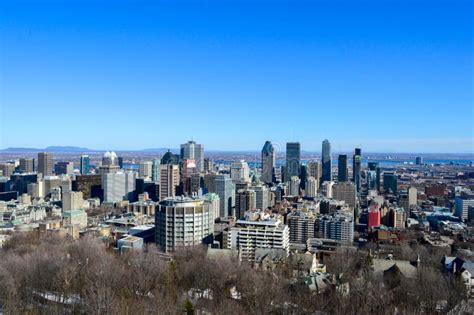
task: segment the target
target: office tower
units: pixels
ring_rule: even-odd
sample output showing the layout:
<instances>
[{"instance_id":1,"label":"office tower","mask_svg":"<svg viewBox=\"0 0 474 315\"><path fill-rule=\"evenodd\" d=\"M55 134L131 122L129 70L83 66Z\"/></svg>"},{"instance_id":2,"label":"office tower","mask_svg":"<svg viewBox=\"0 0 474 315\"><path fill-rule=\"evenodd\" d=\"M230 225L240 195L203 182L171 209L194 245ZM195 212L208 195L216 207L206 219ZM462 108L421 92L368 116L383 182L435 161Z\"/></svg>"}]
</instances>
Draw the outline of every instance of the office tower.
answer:
<instances>
[{"instance_id":1,"label":"office tower","mask_svg":"<svg viewBox=\"0 0 474 315\"><path fill-rule=\"evenodd\" d=\"M181 145L181 149L180 154L181 159L193 159L196 161L196 165L199 172L203 172L204 170L204 146L200 144L198 144L194 141L189 141L186 143Z\"/></svg>"},{"instance_id":2,"label":"office tower","mask_svg":"<svg viewBox=\"0 0 474 315\"><path fill-rule=\"evenodd\" d=\"M289 185L289 192L291 196L299 196L300 192L300 180L298 176L292 176Z\"/></svg>"},{"instance_id":3,"label":"office tower","mask_svg":"<svg viewBox=\"0 0 474 315\"><path fill-rule=\"evenodd\" d=\"M398 190L397 177L394 172L384 172L383 177L383 187L385 192L389 192L394 194L397 195Z\"/></svg>"},{"instance_id":4,"label":"office tower","mask_svg":"<svg viewBox=\"0 0 474 315\"><path fill-rule=\"evenodd\" d=\"M380 192L381 182L381 169L378 165L376 168L376 188L378 192Z\"/></svg>"},{"instance_id":5,"label":"office tower","mask_svg":"<svg viewBox=\"0 0 474 315\"><path fill-rule=\"evenodd\" d=\"M240 160L240 161L232 163L230 168L231 176L232 180L236 183L241 182L250 182L250 169L248 165L244 160Z\"/></svg>"},{"instance_id":6,"label":"office tower","mask_svg":"<svg viewBox=\"0 0 474 315\"><path fill-rule=\"evenodd\" d=\"M204 172L208 173L213 171L213 160L209 158L205 158L204 161Z\"/></svg>"},{"instance_id":7,"label":"office tower","mask_svg":"<svg viewBox=\"0 0 474 315\"><path fill-rule=\"evenodd\" d=\"M356 191L360 193L361 183L361 162L362 158L361 154L361 150L360 148L356 148L354 152L353 159L353 181L356 187Z\"/></svg>"},{"instance_id":8,"label":"office tower","mask_svg":"<svg viewBox=\"0 0 474 315\"><path fill-rule=\"evenodd\" d=\"M181 185L182 193L187 194L191 194L191 176L195 174L200 174L197 170L196 164L194 160L192 159L183 159L181 164L181 168L180 181Z\"/></svg>"},{"instance_id":9,"label":"office tower","mask_svg":"<svg viewBox=\"0 0 474 315\"><path fill-rule=\"evenodd\" d=\"M333 185L332 191L332 195L333 199L345 201L345 203L354 209L356 205L356 189L355 185L351 182L345 181L347 182L339 182Z\"/></svg>"},{"instance_id":10,"label":"office tower","mask_svg":"<svg viewBox=\"0 0 474 315\"><path fill-rule=\"evenodd\" d=\"M256 203L256 194L254 190L248 189L239 189L236 194L236 198L235 207L236 218L238 219L242 218L245 212L249 210L254 210L257 208Z\"/></svg>"},{"instance_id":11,"label":"office tower","mask_svg":"<svg viewBox=\"0 0 474 315\"><path fill-rule=\"evenodd\" d=\"M84 208L84 201L82 192L78 192L72 191L71 192L67 192L63 193L63 198L62 207L63 211L79 210Z\"/></svg>"},{"instance_id":12,"label":"office tower","mask_svg":"<svg viewBox=\"0 0 474 315\"><path fill-rule=\"evenodd\" d=\"M179 163L180 158L179 155L173 154L169 149L162 157L160 161L161 165L170 164L174 164L178 165Z\"/></svg>"},{"instance_id":13,"label":"office tower","mask_svg":"<svg viewBox=\"0 0 474 315\"><path fill-rule=\"evenodd\" d=\"M334 183L333 181L329 181L327 182L323 182L321 185L321 191L323 195L327 198L332 198L333 196L333 189Z\"/></svg>"},{"instance_id":14,"label":"office tower","mask_svg":"<svg viewBox=\"0 0 474 315\"><path fill-rule=\"evenodd\" d=\"M306 244L308 238L315 238L315 229L316 219L315 215L311 212L304 212L299 210L290 213L287 217L287 223L289 227L290 235L290 243L302 244Z\"/></svg>"},{"instance_id":15,"label":"office tower","mask_svg":"<svg viewBox=\"0 0 474 315\"><path fill-rule=\"evenodd\" d=\"M143 161L139 163L139 177L143 178L147 178L147 179L152 177L152 173L153 163L150 161Z\"/></svg>"},{"instance_id":16,"label":"office tower","mask_svg":"<svg viewBox=\"0 0 474 315\"><path fill-rule=\"evenodd\" d=\"M308 176L308 169L306 165L301 165L300 170L300 172L299 177L301 181L300 182L300 188L303 190L307 189L306 188L306 183Z\"/></svg>"},{"instance_id":17,"label":"office tower","mask_svg":"<svg viewBox=\"0 0 474 315\"><path fill-rule=\"evenodd\" d=\"M9 177L13 174L15 173L15 165L12 163L10 163L6 162L8 163L0 163L0 167L1 175L5 177Z\"/></svg>"},{"instance_id":18,"label":"office tower","mask_svg":"<svg viewBox=\"0 0 474 315\"><path fill-rule=\"evenodd\" d=\"M348 180L347 158L347 155L339 155L338 158L338 182L344 182Z\"/></svg>"},{"instance_id":19,"label":"office tower","mask_svg":"<svg viewBox=\"0 0 474 315\"><path fill-rule=\"evenodd\" d=\"M219 217L220 215L220 201L219 196L215 193L208 193L202 196L202 197L205 201L207 203L212 207L212 212L213 216L212 219L213 221Z\"/></svg>"},{"instance_id":20,"label":"office tower","mask_svg":"<svg viewBox=\"0 0 474 315\"><path fill-rule=\"evenodd\" d=\"M415 162L416 160L416 165L422 165L423 163L423 158L419 156L417 158L416 156Z\"/></svg>"},{"instance_id":21,"label":"office tower","mask_svg":"<svg viewBox=\"0 0 474 315\"><path fill-rule=\"evenodd\" d=\"M413 207L417 205L417 190L415 187L412 187L408 188L408 202L409 208Z\"/></svg>"},{"instance_id":22,"label":"office tower","mask_svg":"<svg viewBox=\"0 0 474 315\"><path fill-rule=\"evenodd\" d=\"M73 162L65 162L61 161L56 163L54 168L55 172L56 175L69 174L73 174L74 172L74 167Z\"/></svg>"},{"instance_id":23,"label":"office tower","mask_svg":"<svg viewBox=\"0 0 474 315\"><path fill-rule=\"evenodd\" d=\"M36 173L30 174L32 173L26 173L24 174L12 174L10 177L10 187L11 191L17 191L19 195L24 194L22 193L27 193L27 188L28 184L32 183L36 183L38 179L38 175Z\"/></svg>"},{"instance_id":24,"label":"office tower","mask_svg":"<svg viewBox=\"0 0 474 315\"><path fill-rule=\"evenodd\" d=\"M286 145L286 174L288 179L294 176L299 176L300 174L300 143L298 142L288 142Z\"/></svg>"},{"instance_id":25,"label":"office tower","mask_svg":"<svg viewBox=\"0 0 474 315\"><path fill-rule=\"evenodd\" d=\"M318 180L318 183L321 179L322 175L322 165L321 161L316 160L312 160L314 161L311 161L307 164L308 176L313 177Z\"/></svg>"},{"instance_id":26,"label":"office tower","mask_svg":"<svg viewBox=\"0 0 474 315\"><path fill-rule=\"evenodd\" d=\"M330 143L327 139L322 142L322 181L331 181L332 179L332 174L331 147Z\"/></svg>"},{"instance_id":27,"label":"office tower","mask_svg":"<svg viewBox=\"0 0 474 315\"><path fill-rule=\"evenodd\" d=\"M44 188L44 181L40 180L36 183L29 183L27 186L27 193L33 198L43 198L45 197Z\"/></svg>"},{"instance_id":28,"label":"office tower","mask_svg":"<svg viewBox=\"0 0 474 315\"><path fill-rule=\"evenodd\" d=\"M103 192L102 179L101 175L91 174L87 175L75 175L75 179L72 183L72 190L82 192L83 196L85 200L92 198L98 198L103 200Z\"/></svg>"},{"instance_id":29,"label":"office tower","mask_svg":"<svg viewBox=\"0 0 474 315\"><path fill-rule=\"evenodd\" d=\"M398 228L401 229L406 227L407 213L404 208L398 207L396 208L392 208L390 209L389 218L389 226L394 228Z\"/></svg>"},{"instance_id":30,"label":"office tower","mask_svg":"<svg viewBox=\"0 0 474 315\"><path fill-rule=\"evenodd\" d=\"M233 208L235 205L235 187L232 180L228 174L219 174L215 176L214 183L215 189L214 191L210 190L210 192L214 192L218 194L220 199L220 216L222 217L233 216Z\"/></svg>"},{"instance_id":31,"label":"office tower","mask_svg":"<svg viewBox=\"0 0 474 315\"><path fill-rule=\"evenodd\" d=\"M322 216L319 221L319 231L318 233L321 238L331 239L340 241L348 243L352 243L354 236L354 226L352 214L338 213L334 213L336 214Z\"/></svg>"},{"instance_id":32,"label":"office tower","mask_svg":"<svg viewBox=\"0 0 474 315\"><path fill-rule=\"evenodd\" d=\"M474 192L468 190L466 191L462 191L460 195L455 197L455 215L461 219L463 220L467 220L468 218L469 213L468 211L470 206L474 206Z\"/></svg>"},{"instance_id":33,"label":"office tower","mask_svg":"<svg viewBox=\"0 0 474 315\"><path fill-rule=\"evenodd\" d=\"M319 185L319 181L315 178L311 176L307 178L306 185L305 193L306 197L308 197L313 198L317 196L318 189Z\"/></svg>"},{"instance_id":34,"label":"office tower","mask_svg":"<svg viewBox=\"0 0 474 315\"><path fill-rule=\"evenodd\" d=\"M243 219L237 220L236 225L223 231L223 247L229 249L239 250L243 260L254 261L255 259L255 251L260 248L275 249L280 249L285 251L287 257L289 254L289 228L279 220L269 217L262 220L249 218L248 213L250 212L246 212ZM265 216L262 213L259 217Z\"/></svg>"},{"instance_id":35,"label":"office tower","mask_svg":"<svg viewBox=\"0 0 474 315\"><path fill-rule=\"evenodd\" d=\"M102 158L102 163L100 167L99 168L99 174L101 175L102 181L102 185L104 188L105 184L105 175L109 173L113 173L118 172L120 168L118 164L117 156L115 152L111 152L107 151Z\"/></svg>"},{"instance_id":36,"label":"office tower","mask_svg":"<svg viewBox=\"0 0 474 315\"><path fill-rule=\"evenodd\" d=\"M178 165L172 164L164 164L166 165L161 165L160 170L160 192L159 197L161 201L167 197L174 197L176 194L176 188L179 184L180 180L179 173L179 169Z\"/></svg>"},{"instance_id":37,"label":"office tower","mask_svg":"<svg viewBox=\"0 0 474 315\"><path fill-rule=\"evenodd\" d=\"M153 159L152 164L152 173L151 178L153 182L159 182L160 170L160 161L157 159Z\"/></svg>"},{"instance_id":38,"label":"office tower","mask_svg":"<svg viewBox=\"0 0 474 315\"><path fill-rule=\"evenodd\" d=\"M191 175L191 185L190 183L191 189L191 194L198 194L196 195L202 194L202 189L204 180L203 179L202 175L198 173Z\"/></svg>"},{"instance_id":39,"label":"office tower","mask_svg":"<svg viewBox=\"0 0 474 315\"><path fill-rule=\"evenodd\" d=\"M123 169L123 157L117 157L117 164L120 169Z\"/></svg>"},{"instance_id":40,"label":"office tower","mask_svg":"<svg viewBox=\"0 0 474 315\"><path fill-rule=\"evenodd\" d=\"M51 176L53 173L53 156L51 153L45 152L41 152L39 153L38 154L38 173L44 174L42 175L44 176Z\"/></svg>"},{"instance_id":41,"label":"office tower","mask_svg":"<svg viewBox=\"0 0 474 315\"><path fill-rule=\"evenodd\" d=\"M113 165L114 166L118 166L118 162L116 153L112 151L111 152L107 151L103 156L102 159L102 166L109 166Z\"/></svg>"},{"instance_id":42,"label":"office tower","mask_svg":"<svg viewBox=\"0 0 474 315\"><path fill-rule=\"evenodd\" d=\"M261 181L269 185L275 181L275 168L276 164L275 151L273 145L270 141L266 141L262 149L261 155L262 171Z\"/></svg>"},{"instance_id":43,"label":"office tower","mask_svg":"<svg viewBox=\"0 0 474 315\"><path fill-rule=\"evenodd\" d=\"M189 247L212 242L214 224L212 203L208 203L203 199L199 198L177 197L172 197L160 201L155 213L155 230L156 236L155 240L160 249L165 252L172 252L177 250L178 248Z\"/></svg>"},{"instance_id":44,"label":"office tower","mask_svg":"<svg viewBox=\"0 0 474 315\"><path fill-rule=\"evenodd\" d=\"M19 167L21 172L23 173L27 173L34 172L34 158L21 158Z\"/></svg>"},{"instance_id":45,"label":"office tower","mask_svg":"<svg viewBox=\"0 0 474 315\"><path fill-rule=\"evenodd\" d=\"M104 202L109 203L114 203L119 202L125 199L129 200L132 198L132 194L135 190L136 186L136 172L125 172L121 171L116 173L106 173L104 183Z\"/></svg>"},{"instance_id":46,"label":"office tower","mask_svg":"<svg viewBox=\"0 0 474 315\"><path fill-rule=\"evenodd\" d=\"M263 185L255 185L257 186L252 186L252 188L255 192L256 204L256 208L262 210L266 210L269 206L269 192L270 194L269 188Z\"/></svg>"},{"instance_id":47,"label":"office tower","mask_svg":"<svg viewBox=\"0 0 474 315\"><path fill-rule=\"evenodd\" d=\"M80 160L80 174L85 175L89 174L90 172L90 159L89 155L81 155Z\"/></svg>"},{"instance_id":48,"label":"office tower","mask_svg":"<svg viewBox=\"0 0 474 315\"><path fill-rule=\"evenodd\" d=\"M370 228L377 227L381 225L381 211L379 211L378 206L371 206L368 211L368 221L367 225L369 229Z\"/></svg>"}]
</instances>

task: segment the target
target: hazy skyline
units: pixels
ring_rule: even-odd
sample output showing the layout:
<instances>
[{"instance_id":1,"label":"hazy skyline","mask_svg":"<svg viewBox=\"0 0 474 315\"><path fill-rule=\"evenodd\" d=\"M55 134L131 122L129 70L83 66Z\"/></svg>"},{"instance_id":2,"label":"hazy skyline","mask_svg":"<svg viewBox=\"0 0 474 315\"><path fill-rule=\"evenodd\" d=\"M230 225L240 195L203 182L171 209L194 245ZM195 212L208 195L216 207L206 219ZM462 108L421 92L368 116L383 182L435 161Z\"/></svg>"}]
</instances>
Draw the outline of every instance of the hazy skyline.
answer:
<instances>
[{"instance_id":1,"label":"hazy skyline","mask_svg":"<svg viewBox=\"0 0 474 315\"><path fill-rule=\"evenodd\" d=\"M322 139L330 139L334 151L349 151L360 145L364 152L423 152L474 153L473 132L472 1L466 1L305 1L252 2L248 1L119 1L112 3L100 1L3 1L0 5L0 147L43 147L55 145L67 145L109 150L166 147L175 148L192 138L209 149L232 150L259 150L267 139L281 144L292 140L301 142L302 150L320 152Z\"/></svg>"}]
</instances>

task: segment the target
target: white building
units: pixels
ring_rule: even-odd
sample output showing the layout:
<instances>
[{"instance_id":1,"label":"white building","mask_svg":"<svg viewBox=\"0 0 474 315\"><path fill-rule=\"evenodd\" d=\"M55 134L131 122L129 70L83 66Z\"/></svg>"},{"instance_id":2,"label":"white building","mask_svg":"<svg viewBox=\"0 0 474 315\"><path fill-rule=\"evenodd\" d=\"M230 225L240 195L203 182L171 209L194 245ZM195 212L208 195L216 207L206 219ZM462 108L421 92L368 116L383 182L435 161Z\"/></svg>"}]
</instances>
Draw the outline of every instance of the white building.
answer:
<instances>
[{"instance_id":1,"label":"white building","mask_svg":"<svg viewBox=\"0 0 474 315\"><path fill-rule=\"evenodd\" d=\"M417 189L414 187L410 187L408 190L408 201L409 207L416 206L417 204Z\"/></svg>"},{"instance_id":2,"label":"white building","mask_svg":"<svg viewBox=\"0 0 474 315\"><path fill-rule=\"evenodd\" d=\"M118 172L116 173L106 173L104 183L104 202L113 203L121 201L128 198L129 194L135 190L136 172Z\"/></svg>"},{"instance_id":3,"label":"white building","mask_svg":"<svg viewBox=\"0 0 474 315\"><path fill-rule=\"evenodd\" d=\"M243 182L250 182L250 169L248 165L248 163L243 160L240 160L240 161L232 163L230 168L231 176L232 179L234 183Z\"/></svg>"},{"instance_id":4,"label":"white building","mask_svg":"<svg viewBox=\"0 0 474 315\"><path fill-rule=\"evenodd\" d=\"M277 218L273 218L261 212L246 212L243 220L238 220L235 226L224 230L223 241L223 247L229 249L239 250L243 260L255 261L255 252L257 248L280 249L285 250L289 256L290 235L288 226L283 224L281 220ZM255 214L256 218L252 218Z\"/></svg>"},{"instance_id":5,"label":"white building","mask_svg":"<svg viewBox=\"0 0 474 315\"><path fill-rule=\"evenodd\" d=\"M299 196L300 190L300 185L301 181L298 176L293 176L292 175L291 180L289 183L289 194L292 196Z\"/></svg>"},{"instance_id":6,"label":"white building","mask_svg":"<svg viewBox=\"0 0 474 315\"><path fill-rule=\"evenodd\" d=\"M311 176L307 178L306 183L305 193L306 197L308 197L312 198L316 197L318 192L319 180L314 177Z\"/></svg>"},{"instance_id":7,"label":"white building","mask_svg":"<svg viewBox=\"0 0 474 315\"><path fill-rule=\"evenodd\" d=\"M73 192L65 192L63 195L63 211L76 210L78 210L83 209L84 205L83 194L82 192L71 191Z\"/></svg>"}]
</instances>

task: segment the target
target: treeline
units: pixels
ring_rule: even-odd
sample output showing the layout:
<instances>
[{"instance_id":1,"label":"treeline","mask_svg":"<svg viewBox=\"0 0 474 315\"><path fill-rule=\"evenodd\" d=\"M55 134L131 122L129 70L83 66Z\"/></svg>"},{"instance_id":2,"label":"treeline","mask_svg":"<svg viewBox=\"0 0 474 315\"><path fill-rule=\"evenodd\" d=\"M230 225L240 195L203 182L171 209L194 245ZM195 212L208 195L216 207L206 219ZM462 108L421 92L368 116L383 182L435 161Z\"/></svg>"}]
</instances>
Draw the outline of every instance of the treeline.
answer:
<instances>
[{"instance_id":1,"label":"treeline","mask_svg":"<svg viewBox=\"0 0 474 315\"><path fill-rule=\"evenodd\" d=\"M207 312L215 314L313 313L318 312L330 314L380 314L395 313L408 314L446 312L459 304L464 297L462 284L431 266L422 267L416 280L401 279L395 285L374 276L370 271L370 262L366 254L355 252L342 252L332 257L327 266L341 273L350 284L349 294L343 296L332 287L320 294L311 293L302 280L294 281L291 276L298 263L293 260L271 272L261 270L229 258L208 258L204 248L197 248L176 253L171 261L151 246L146 251L117 254L98 239L88 237L73 241L50 236L39 238L34 234L18 234L13 237L0 252L0 306L5 314L55 314L59 313L92 314L121 314L182 313Z\"/></svg>"}]
</instances>

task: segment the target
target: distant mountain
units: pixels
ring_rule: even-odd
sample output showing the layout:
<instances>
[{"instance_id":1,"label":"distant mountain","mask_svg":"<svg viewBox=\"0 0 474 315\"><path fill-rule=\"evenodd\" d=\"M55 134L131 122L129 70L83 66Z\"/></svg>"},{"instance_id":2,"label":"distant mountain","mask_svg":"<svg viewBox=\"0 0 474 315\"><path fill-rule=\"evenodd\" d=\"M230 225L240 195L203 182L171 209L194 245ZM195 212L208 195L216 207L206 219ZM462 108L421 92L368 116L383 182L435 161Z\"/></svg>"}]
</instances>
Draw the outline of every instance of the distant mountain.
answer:
<instances>
[{"instance_id":1,"label":"distant mountain","mask_svg":"<svg viewBox=\"0 0 474 315\"><path fill-rule=\"evenodd\" d=\"M50 146L43 149L37 148L31 148L15 147L11 147L1 150L0 151L7 152L44 152L42 151L51 152L58 152L56 153L63 152L90 152L101 151L99 150L94 150L87 148L71 146Z\"/></svg>"}]
</instances>

